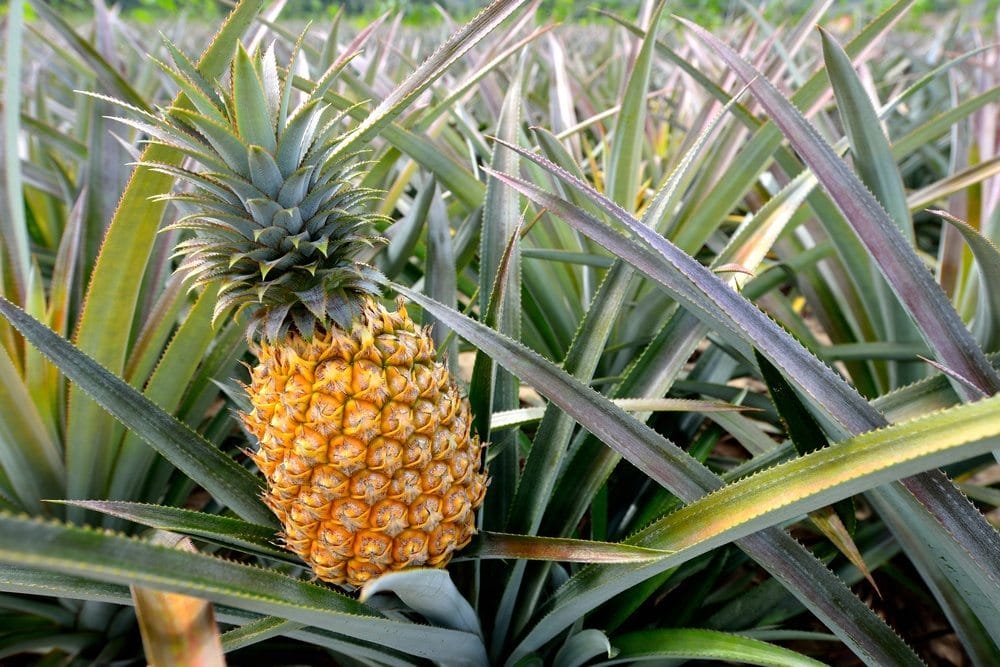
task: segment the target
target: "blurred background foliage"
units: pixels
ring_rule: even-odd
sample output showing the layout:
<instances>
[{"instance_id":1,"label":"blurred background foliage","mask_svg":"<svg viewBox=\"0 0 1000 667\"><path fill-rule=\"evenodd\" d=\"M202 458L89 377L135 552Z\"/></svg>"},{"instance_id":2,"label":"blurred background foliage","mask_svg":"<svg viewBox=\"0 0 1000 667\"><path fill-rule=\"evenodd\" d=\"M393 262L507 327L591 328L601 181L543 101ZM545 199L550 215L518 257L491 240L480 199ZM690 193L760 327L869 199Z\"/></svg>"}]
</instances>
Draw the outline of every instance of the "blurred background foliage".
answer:
<instances>
[{"instance_id":1,"label":"blurred background foliage","mask_svg":"<svg viewBox=\"0 0 1000 667\"><path fill-rule=\"evenodd\" d=\"M387 12L403 12L405 23L420 25L441 23L443 11L456 20L467 20L486 4L480 0L297 0L290 2L283 13L283 18L317 19L330 16L342 10L351 18L363 22ZM676 0L668 4L669 11L685 16L703 25L718 26L746 15L747 11L758 12L767 21L782 22L804 15L815 4L810 0L766 1L752 2L745 0ZM119 0L108 4L117 7L139 21L156 21L167 15L184 12L207 17L223 16L233 5L225 0ZM631 20L636 19L640 3L633 0L603 0L599 3L574 0L543 0L538 15L554 21L590 22L605 20L595 8L598 4L603 12L611 12ZM918 0L905 20L916 25L933 17L960 10L964 20L976 23L978 18L986 27L1000 9L1000 0ZM886 4L877 0L848 0L835 3L827 16L852 19L877 14ZM52 0L51 5L63 12L78 12L85 15L92 11L92 3L81 0ZM0 11L5 11L7 2L1 2Z\"/></svg>"}]
</instances>

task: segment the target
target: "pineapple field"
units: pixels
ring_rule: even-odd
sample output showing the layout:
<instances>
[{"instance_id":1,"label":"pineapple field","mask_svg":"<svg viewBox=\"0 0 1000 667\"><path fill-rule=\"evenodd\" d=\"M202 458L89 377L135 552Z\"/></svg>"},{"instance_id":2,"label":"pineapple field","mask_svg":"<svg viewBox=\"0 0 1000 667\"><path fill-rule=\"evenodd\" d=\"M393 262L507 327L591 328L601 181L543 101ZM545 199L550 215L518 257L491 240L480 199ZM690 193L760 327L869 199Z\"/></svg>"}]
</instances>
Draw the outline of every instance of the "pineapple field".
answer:
<instances>
[{"instance_id":1,"label":"pineapple field","mask_svg":"<svg viewBox=\"0 0 1000 667\"><path fill-rule=\"evenodd\" d=\"M9 0L2 9L0 240L0 665L500 665L737 664L775 666L1000 666L1000 9L996 2L760 3L497 0L481 3L167 2Z\"/></svg>"}]
</instances>

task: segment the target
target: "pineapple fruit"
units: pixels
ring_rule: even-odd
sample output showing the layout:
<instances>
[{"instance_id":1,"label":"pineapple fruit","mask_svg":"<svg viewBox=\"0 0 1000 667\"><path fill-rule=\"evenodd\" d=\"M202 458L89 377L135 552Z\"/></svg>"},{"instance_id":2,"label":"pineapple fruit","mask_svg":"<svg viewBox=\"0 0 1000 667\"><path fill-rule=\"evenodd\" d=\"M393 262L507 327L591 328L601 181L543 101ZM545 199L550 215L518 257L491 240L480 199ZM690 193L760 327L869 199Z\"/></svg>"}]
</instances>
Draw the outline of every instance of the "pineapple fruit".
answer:
<instances>
[{"instance_id":1,"label":"pineapple fruit","mask_svg":"<svg viewBox=\"0 0 1000 667\"><path fill-rule=\"evenodd\" d=\"M311 566L318 579L354 587L386 572L412 566L443 567L475 534L475 510L481 505L486 487L479 440L471 434L470 407L444 365L436 361L432 337L409 318L400 300L394 313L377 302L377 272L354 258L374 241L373 218L364 207L378 193L355 186L358 159L334 155L339 120L321 100L347 59L336 62L307 95L292 91L291 65L281 74L272 48L253 57L241 46L233 61L229 86L213 86L173 47L174 67L163 67L184 91L194 108L170 108L130 122L160 141L185 152L189 167L150 165L194 186L168 195L186 214L172 226L194 231L178 248L180 267L196 286L219 284L216 317L232 309L251 309L250 341L258 360L247 389L252 409L241 418L260 445L251 456L267 480L264 500L282 522L284 544ZM305 97L290 111L295 96Z\"/></svg>"}]
</instances>

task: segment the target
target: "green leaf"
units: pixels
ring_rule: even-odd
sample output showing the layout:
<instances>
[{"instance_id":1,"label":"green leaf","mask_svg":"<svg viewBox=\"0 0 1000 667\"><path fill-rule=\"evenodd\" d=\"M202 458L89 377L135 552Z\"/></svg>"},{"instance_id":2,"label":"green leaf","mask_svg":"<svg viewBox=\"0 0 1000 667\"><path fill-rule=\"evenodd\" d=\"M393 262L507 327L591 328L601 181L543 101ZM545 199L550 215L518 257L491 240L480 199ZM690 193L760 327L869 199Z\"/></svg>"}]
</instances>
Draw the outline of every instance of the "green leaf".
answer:
<instances>
[{"instance_id":1,"label":"green leaf","mask_svg":"<svg viewBox=\"0 0 1000 667\"><path fill-rule=\"evenodd\" d=\"M447 210L440 190L435 184L435 190L428 213L427 226L427 253L424 270L424 290L428 296L452 308L457 307L457 284L455 250ZM437 324L433 316L426 316L423 323L431 327L431 331L439 357L446 359L449 369L458 369L458 350L456 342L450 342L451 336L446 326Z\"/></svg>"},{"instance_id":2,"label":"green leaf","mask_svg":"<svg viewBox=\"0 0 1000 667\"><path fill-rule=\"evenodd\" d=\"M612 147L606 170L607 178L606 190L609 198L631 212L636 205L643 146L646 142L645 129L647 100L646 96L654 61L657 27L666 2L661 0L654 8L648 22L648 27L635 60L616 119L612 139ZM504 168L507 173L516 173Z\"/></svg>"},{"instance_id":3,"label":"green leaf","mask_svg":"<svg viewBox=\"0 0 1000 667\"><path fill-rule=\"evenodd\" d=\"M980 303L971 327L977 339L986 351L1000 351L1000 250L996 245L967 223L944 211L936 210L931 212L939 216L959 231L967 242L975 258L980 277L978 294Z\"/></svg>"},{"instance_id":4,"label":"green leaf","mask_svg":"<svg viewBox=\"0 0 1000 667\"><path fill-rule=\"evenodd\" d=\"M422 615L434 625L462 631L482 637L482 630L476 612L455 587L447 571L439 569L426 569L416 568L402 571L390 572L371 580L362 586L359 596L359 601L364 603L379 593L393 593L405 604ZM482 663L486 662L485 645L481 652Z\"/></svg>"},{"instance_id":5,"label":"green leaf","mask_svg":"<svg viewBox=\"0 0 1000 667\"><path fill-rule=\"evenodd\" d=\"M481 559L514 559L590 563L628 563L647 562L668 556L669 552L623 544L587 540L507 534L482 531L467 549L463 551L460 557L473 557Z\"/></svg>"},{"instance_id":6,"label":"green leaf","mask_svg":"<svg viewBox=\"0 0 1000 667\"><path fill-rule=\"evenodd\" d=\"M1 115L3 126L3 182L0 186L0 200L5 205L0 222L0 236L4 241L4 265L11 272L18 299L24 299L31 264L21 177L21 162L19 151L22 57L22 41L24 22L24 0L11 0L6 16L4 62L3 107Z\"/></svg>"},{"instance_id":7,"label":"green leaf","mask_svg":"<svg viewBox=\"0 0 1000 667\"><path fill-rule=\"evenodd\" d=\"M302 628L302 624L271 616L263 616L224 633L221 638L224 651L229 652L283 635Z\"/></svg>"},{"instance_id":8,"label":"green leaf","mask_svg":"<svg viewBox=\"0 0 1000 667\"><path fill-rule=\"evenodd\" d=\"M154 403L47 328L4 299L0 297L0 313L9 321L34 345L56 364L65 375L124 425L146 441L179 469L204 487L217 499L248 520L273 525L274 518L258 497L260 489L258 478L224 454L186 425L165 412Z\"/></svg>"},{"instance_id":9,"label":"green leaf","mask_svg":"<svg viewBox=\"0 0 1000 667\"><path fill-rule=\"evenodd\" d=\"M66 473L59 448L50 435L33 403L21 377L4 347L0 344L0 405L6 406L0 413L0 468L10 480L21 507L34 513L44 513L41 498L61 495L64 489Z\"/></svg>"},{"instance_id":10,"label":"green leaf","mask_svg":"<svg viewBox=\"0 0 1000 667\"><path fill-rule=\"evenodd\" d=\"M837 101L838 110L850 142L854 166L859 176L904 236L908 245L913 246L915 242L913 227L901 177L879 118L846 53L826 31L820 29L824 58ZM879 280L877 284L882 305L879 315L884 319L887 340L905 345L920 341L920 336L912 321L883 281ZM913 364L903 365L896 364L891 366L893 385L909 383L919 378L923 369Z\"/></svg>"},{"instance_id":11,"label":"green leaf","mask_svg":"<svg viewBox=\"0 0 1000 667\"><path fill-rule=\"evenodd\" d=\"M251 58L242 44L238 45L232 68L233 102L236 124L240 137L246 144L259 146L272 154L277 146L274 128L271 123L271 112L268 105L262 83Z\"/></svg>"},{"instance_id":12,"label":"green leaf","mask_svg":"<svg viewBox=\"0 0 1000 667\"><path fill-rule=\"evenodd\" d=\"M96 511L160 530L168 531L203 539L216 544L247 552L296 563L300 562L291 552L277 547L275 528L271 525L259 525L234 518L215 515L172 507L125 501L79 500L58 501Z\"/></svg>"},{"instance_id":13,"label":"green leaf","mask_svg":"<svg viewBox=\"0 0 1000 667\"><path fill-rule=\"evenodd\" d=\"M599 630L589 629L572 634L558 652L553 663L553 667L579 667L588 663L593 659L601 656L610 658L618 653L617 649L612 648L612 644L606 635Z\"/></svg>"},{"instance_id":14,"label":"green leaf","mask_svg":"<svg viewBox=\"0 0 1000 667\"><path fill-rule=\"evenodd\" d=\"M489 322L498 331L517 340L521 338L522 302L522 280L520 254L520 235L521 213L519 196L493 179L488 179L480 241L479 282L479 308L481 313L496 313L495 318ZM506 431L495 436L481 431L481 437L488 438L498 453L491 466L491 490L484 502L483 527L489 530L503 530L518 481L519 473L518 435L516 431ZM505 95L496 130L497 136L507 142L514 143L518 141L523 99L521 94L526 58L522 55ZM491 369L489 394L491 401L485 414L516 408L520 404L517 379L502 368L496 368L490 358L478 353L475 364L476 368ZM519 161L516 153L497 141L494 145L490 163L494 168L517 172Z\"/></svg>"},{"instance_id":15,"label":"green leaf","mask_svg":"<svg viewBox=\"0 0 1000 667\"><path fill-rule=\"evenodd\" d=\"M597 664L611 665L649 660L707 660L773 667L821 667L826 664L809 658L794 651L755 639L711 630L679 628L639 631L614 638L613 644L619 652L615 659Z\"/></svg>"},{"instance_id":16,"label":"green leaf","mask_svg":"<svg viewBox=\"0 0 1000 667\"><path fill-rule=\"evenodd\" d=\"M691 412L708 413L750 410L754 408L717 401L693 399L676 399L672 398L658 399L611 399L614 404L629 412L647 413L658 412ZM499 429L529 423L543 419L547 410L545 407L530 407L494 413L491 417L491 429Z\"/></svg>"}]
</instances>

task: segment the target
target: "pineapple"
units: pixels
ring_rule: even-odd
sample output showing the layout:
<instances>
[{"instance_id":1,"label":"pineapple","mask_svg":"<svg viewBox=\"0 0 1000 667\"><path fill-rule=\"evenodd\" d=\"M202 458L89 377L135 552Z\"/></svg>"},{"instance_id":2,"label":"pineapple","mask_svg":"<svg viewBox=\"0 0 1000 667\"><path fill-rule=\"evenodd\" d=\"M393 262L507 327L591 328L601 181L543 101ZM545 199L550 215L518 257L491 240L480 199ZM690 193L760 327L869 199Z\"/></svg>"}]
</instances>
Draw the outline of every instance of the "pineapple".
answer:
<instances>
[{"instance_id":1,"label":"pineapple","mask_svg":"<svg viewBox=\"0 0 1000 667\"><path fill-rule=\"evenodd\" d=\"M197 286L219 284L216 318L233 308L253 311L248 335L258 360L247 389L252 409L241 418L260 446L251 456L266 479L265 501L282 523L284 544L311 566L318 579L353 587L386 572L412 566L443 567L475 534L475 510L481 505L486 487L479 440L471 435L470 407L444 365L437 362L432 337L409 318L401 300L393 313L376 301L378 273L355 258L374 241L373 218L364 207L378 193L356 187L358 159L334 155L339 120L321 100L348 58L339 59L292 111L291 63L282 77L272 48L252 56L241 46L234 60L228 87L211 86L173 46L174 67L163 66L184 91L195 109L170 108L130 122L159 141L184 151L190 166L148 165L194 185L190 192L167 194L186 214L172 226L194 231L178 245L179 269Z\"/></svg>"}]
</instances>

